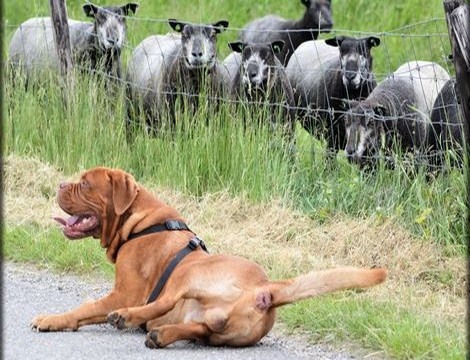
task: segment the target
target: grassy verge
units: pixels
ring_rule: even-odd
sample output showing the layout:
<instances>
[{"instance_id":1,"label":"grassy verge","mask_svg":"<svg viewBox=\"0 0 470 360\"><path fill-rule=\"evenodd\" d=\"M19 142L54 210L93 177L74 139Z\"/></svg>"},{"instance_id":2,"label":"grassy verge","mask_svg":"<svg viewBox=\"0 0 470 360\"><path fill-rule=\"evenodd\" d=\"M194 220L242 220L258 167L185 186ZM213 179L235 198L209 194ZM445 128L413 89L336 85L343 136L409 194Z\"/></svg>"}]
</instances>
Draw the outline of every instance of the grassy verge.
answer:
<instances>
[{"instance_id":1,"label":"grassy verge","mask_svg":"<svg viewBox=\"0 0 470 360\"><path fill-rule=\"evenodd\" d=\"M46 265L58 271L67 271L83 274L93 272L110 277L114 274L114 268L110 263L103 261L103 253L96 241L90 239L71 243L64 240L63 235L55 229L46 229L33 226L17 226L19 227L6 228L4 234L6 240L4 243L3 249L5 258L13 261L35 263L39 265Z\"/></svg>"},{"instance_id":2,"label":"grassy verge","mask_svg":"<svg viewBox=\"0 0 470 360\"><path fill-rule=\"evenodd\" d=\"M347 163L341 153L334 164L325 154L323 143L313 140L303 129L297 128L297 151L294 161L280 144L279 137L269 135L268 126L246 131L240 121L242 115L225 106L216 115L201 111L193 117L187 114L182 116L180 125L174 134L150 138L141 131L131 144L125 140L123 100L110 102L102 84L94 78L76 78L74 94L70 96L70 107L66 110L63 105L62 94L53 77L42 86L26 91L20 77L16 77L15 84L7 82L6 91L5 152L28 156L35 156L54 165L68 174L94 166L103 165L122 168L131 173L139 180L155 182L181 191L199 196L205 193L227 190L232 194L246 194L251 200L262 201L281 198L319 220L326 219L339 213L355 217L374 217L379 219L397 218L414 233L427 239L464 249L465 177L457 168L428 182L422 172L380 169L376 174L364 173Z\"/></svg>"},{"instance_id":3,"label":"grassy verge","mask_svg":"<svg viewBox=\"0 0 470 360\"><path fill-rule=\"evenodd\" d=\"M465 337L460 328L450 324L443 324L430 316L418 316L404 306L400 307L396 303L385 301L379 303L366 299L351 298L351 294L348 295L331 296L295 304L286 308L281 311L281 319L291 327L297 327L308 328L314 341L321 341L328 338L332 341L358 341L363 346L370 349L379 349L383 350L379 358L388 356L401 359L460 359L464 357L465 351Z\"/></svg>"}]
</instances>

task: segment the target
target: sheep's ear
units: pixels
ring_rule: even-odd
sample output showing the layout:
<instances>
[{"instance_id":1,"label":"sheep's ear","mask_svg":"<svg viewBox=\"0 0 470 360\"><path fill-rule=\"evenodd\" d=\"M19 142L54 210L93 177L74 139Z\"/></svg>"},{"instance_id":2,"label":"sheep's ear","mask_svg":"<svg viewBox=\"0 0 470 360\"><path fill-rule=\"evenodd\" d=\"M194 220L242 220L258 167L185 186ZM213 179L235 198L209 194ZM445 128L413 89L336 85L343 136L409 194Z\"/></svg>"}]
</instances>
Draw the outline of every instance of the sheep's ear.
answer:
<instances>
[{"instance_id":1,"label":"sheep's ear","mask_svg":"<svg viewBox=\"0 0 470 360\"><path fill-rule=\"evenodd\" d=\"M311 3L311 1L309 0L301 0L301 3L307 7L309 7Z\"/></svg>"},{"instance_id":2,"label":"sheep's ear","mask_svg":"<svg viewBox=\"0 0 470 360\"><path fill-rule=\"evenodd\" d=\"M96 5L89 3L87 3L82 6L84 12L87 17L95 17L95 15L98 11L98 7Z\"/></svg>"},{"instance_id":3,"label":"sheep's ear","mask_svg":"<svg viewBox=\"0 0 470 360\"><path fill-rule=\"evenodd\" d=\"M174 30L178 32L182 32L183 30L186 25L186 23L178 21L179 20L174 19L170 19L168 20L169 24L173 29Z\"/></svg>"},{"instance_id":4,"label":"sheep's ear","mask_svg":"<svg viewBox=\"0 0 470 360\"><path fill-rule=\"evenodd\" d=\"M225 20L221 20L211 25L213 26L216 33L220 33L224 31L225 31L229 24L229 22Z\"/></svg>"},{"instance_id":5,"label":"sheep's ear","mask_svg":"<svg viewBox=\"0 0 470 360\"><path fill-rule=\"evenodd\" d=\"M233 51L238 53L242 53L245 46L246 45L242 42L238 41L239 42L234 42L228 43L229 48Z\"/></svg>"},{"instance_id":6,"label":"sheep's ear","mask_svg":"<svg viewBox=\"0 0 470 360\"><path fill-rule=\"evenodd\" d=\"M380 40L378 37L371 36L367 38L367 44L369 48L374 47L375 47L379 46L381 41Z\"/></svg>"},{"instance_id":7,"label":"sheep's ear","mask_svg":"<svg viewBox=\"0 0 470 360\"><path fill-rule=\"evenodd\" d=\"M280 40L271 43L271 47L273 51L273 53L280 53L283 49L285 44L284 41Z\"/></svg>"},{"instance_id":8,"label":"sheep's ear","mask_svg":"<svg viewBox=\"0 0 470 360\"><path fill-rule=\"evenodd\" d=\"M136 13L137 9L139 6L139 4L135 3L127 3L127 4L121 7L126 17L129 13L130 10L134 15Z\"/></svg>"},{"instance_id":9,"label":"sheep's ear","mask_svg":"<svg viewBox=\"0 0 470 360\"><path fill-rule=\"evenodd\" d=\"M338 37L329 38L331 39L326 39L325 42L326 44L334 47L338 47L341 46L342 41L343 43L344 37L342 36L336 36Z\"/></svg>"}]
</instances>

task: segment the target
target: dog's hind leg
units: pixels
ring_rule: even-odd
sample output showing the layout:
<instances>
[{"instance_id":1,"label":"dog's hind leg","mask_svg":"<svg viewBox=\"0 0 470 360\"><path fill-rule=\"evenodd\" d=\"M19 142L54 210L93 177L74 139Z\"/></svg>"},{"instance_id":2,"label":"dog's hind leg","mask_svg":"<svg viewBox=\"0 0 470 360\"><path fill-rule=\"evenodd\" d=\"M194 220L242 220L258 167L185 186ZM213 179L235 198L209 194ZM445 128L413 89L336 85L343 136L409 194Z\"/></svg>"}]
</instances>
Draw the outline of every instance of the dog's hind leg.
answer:
<instances>
[{"instance_id":1,"label":"dog's hind leg","mask_svg":"<svg viewBox=\"0 0 470 360\"><path fill-rule=\"evenodd\" d=\"M191 323L185 323L165 325L153 329L148 333L145 341L145 345L150 348L160 348L165 347L179 340L199 340L204 341L212 333L208 326L202 323L189 322Z\"/></svg>"}]
</instances>

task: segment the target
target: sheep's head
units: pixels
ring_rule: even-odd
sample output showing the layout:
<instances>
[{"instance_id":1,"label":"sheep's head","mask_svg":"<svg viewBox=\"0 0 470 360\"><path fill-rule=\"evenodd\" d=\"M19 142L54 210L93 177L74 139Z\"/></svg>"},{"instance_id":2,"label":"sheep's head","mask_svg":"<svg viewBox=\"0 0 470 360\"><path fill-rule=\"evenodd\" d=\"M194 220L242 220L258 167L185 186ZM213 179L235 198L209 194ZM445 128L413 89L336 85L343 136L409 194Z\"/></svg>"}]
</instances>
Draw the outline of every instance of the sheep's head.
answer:
<instances>
[{"instance_id":1,"label":"sheep's head","mask_svg":"<svg viewBox=\"0 0 470 360\"><path fill-rule=\"evenodd\" d=\"M119 49L122 47L125 40L126 32L126 17L130 12L135 13L139 5L135 3L131 3L121 6L100 7L90 3L83 4L83 10L86 16L94 18L95 35L97 39L98 46L103 50L115 49Z\"/></svg>"},{"instance_id":2,"label":"sheep's head","mask_svg":"<svg viewBox=\"0 0 470 360\"><path fill-rule=\"evenodd\" d=\"M307 22L314 25L310 27L314 30L318 30L322 32L329 32L333 27L334 23L332 17L331 0L300 0L307 8L305 15Z\"/></svg>"},{"instance_id":3,"label":"sheep's head","mask_svg":"<svg viewBox=\"0 0 470 360\"><path fill-rule=\"evenodd\" d=\"M223 31L228 27L228 22L224 20L218 22L211 25L198 25L181 22L170 18L169 22L170 26L176 31L181 33L182 49L186 65L190 69L197 69L201 68L210 69L216 64L216 45L217 35Z\"/></svg>"},{"instance_id":4,"label":"sheep's head","mask_svg":"<svg viewBox=\"0 0 470 360\"><path fill-rule=\"evenodd\" d=\"M371 53L371 48L380 45L380 39L372 36L363 38L356 38L344 36L338 36L324 41L331 46L339 47L341 64L343 76L342 76L345 87L350 90L358 90L360 87L373 78L372 72L373 60Z\"/></svg>"},{"instance_id":5,"label":"sheep's head","mask_svg":"<svg viewBox=\"0 0 470 360\"><path fill-rule=\"evenodd\" d=\"M345 100L346 106L351 108L344 115L344 121L346 129L347 140L345 150L345 155L350 162L363 166L368 163L374 163L380 150L382 139L384 132L384 118L386 115L386 109L380 104L368 104L364 102Z\"/></svg>"},{"instance_id":6,"label":"sheep's head","mask_svg":"<svg viewBox=\"0 0 470 360\"><path fill-rule=\"evenodd\" d=\"M281 52L284 46L284 42L282 41L276 41L270 44L249 44L238 42L228 43L229 46L234 52L241 53L242 58L241 63L241 81L247 92L256 91L266 92L270 87L270 83L273 78L275 73L274 69L279 63L274 54Z\"/></svg>"}]
</instances>

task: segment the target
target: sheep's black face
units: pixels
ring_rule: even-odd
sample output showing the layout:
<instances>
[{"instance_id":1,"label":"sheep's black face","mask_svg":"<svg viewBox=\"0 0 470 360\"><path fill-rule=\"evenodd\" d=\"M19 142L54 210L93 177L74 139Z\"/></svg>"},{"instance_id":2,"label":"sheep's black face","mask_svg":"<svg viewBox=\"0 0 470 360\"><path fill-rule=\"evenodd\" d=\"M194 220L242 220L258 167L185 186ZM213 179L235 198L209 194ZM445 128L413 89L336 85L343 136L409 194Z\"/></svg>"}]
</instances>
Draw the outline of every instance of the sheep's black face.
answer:
<instances>
[{"instance_id":1,"label":"sheep's black face","mask_svg":"<svg viewBox=\"0 0 470 360\"><path fill-rule=\"evenodd\" d=\"M362 166L366 164L375 162L380 148L381 135L383 132L383 119L381 107L376 108L359 103L343 115L346 129L347 142L345 150L345 154L349 162Z\"/></svg>"},{"instance_id":2,"label":"sheep's black face","mask_svg":"<svg viewBox=\"0 0 470 360\"><path fill-rule=\"evenodd\" d=\"M241 81L245 89L248 93L259 92L264 93L269 89L275 75L276 59L275 54L281 52L284 45L284 41L277 41L270 44L246 44L239 42L228 44L233 51L241 53L242 57L241 64Z\"/></svg>"},{"instance_id":3,"label":"sheep's black face","mask_svg":"<svg viewBox=\"0 0 470 360\"><path fill-rule=\"evenodd\" d=\"M371 54L371 48L380 45L380 39L376 37L356 38L343 36L339 36L325 41L329 45L339 47L340 53L341 65L343 74L342 78L345 87L350 90L357 90L364 84L372 79L372 70L373 58Z\"/></svg>"},{"instance_id":4,"label":"sheep's black face","mask_svg":"<svg viewBox=\"0 0 470 360\"><path fill-rule=\"evenodd\" d=\"M126 32L126 25L125 18L131 10L134 14L139 5L135 3L129 3L123 6L119 6L99 7L92 4L84 4L83 9L86 15L94 18L95 33L99 47L104 50L113 49L121 49L125 40Z\"/></svg>"},{"instance_id":5,"label":"sheep's black face","mask_svg":"<svg viewBox=\"0 0 470 360\"><path fill-rule=\"evenodd\" d=\"M175 20L171 20L169 22L173 29L181 33L182 51L186 62L186 66L190 69L198 69L202 68L209 69L213 68L216 62L216 48L217 34L224 30L228 26L228 22L224 21L220 21L212 25L197 25L182 23Z\"/></svg>"},{"instance_id":6,"label":"sheep's black face","mask_svg":"<svg viewBox=\"0 0 470 360\"><path fill-rule=\"evenodd\" d=\"M302 0L303 4L308 7L307 14L310 23L316 24L311 28L315 30L319 30L322 32L329 32L333 27L334 23L332 17L331 0Z\"/></svg>"}]
</instances>

